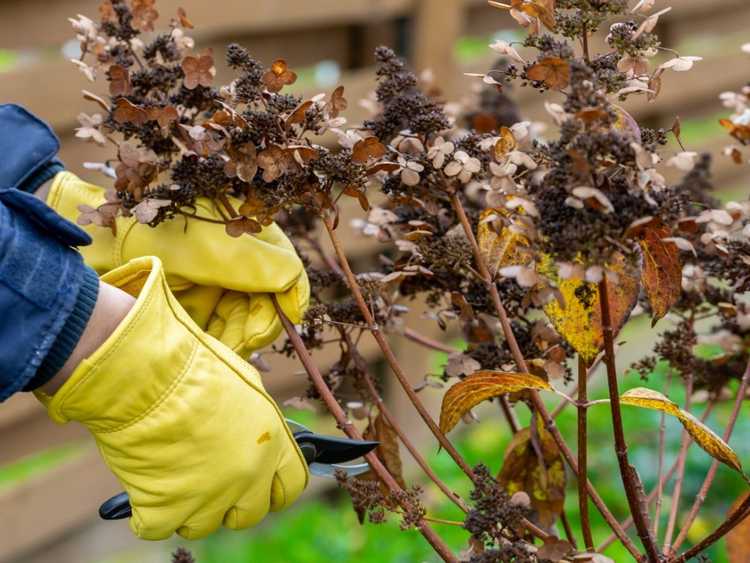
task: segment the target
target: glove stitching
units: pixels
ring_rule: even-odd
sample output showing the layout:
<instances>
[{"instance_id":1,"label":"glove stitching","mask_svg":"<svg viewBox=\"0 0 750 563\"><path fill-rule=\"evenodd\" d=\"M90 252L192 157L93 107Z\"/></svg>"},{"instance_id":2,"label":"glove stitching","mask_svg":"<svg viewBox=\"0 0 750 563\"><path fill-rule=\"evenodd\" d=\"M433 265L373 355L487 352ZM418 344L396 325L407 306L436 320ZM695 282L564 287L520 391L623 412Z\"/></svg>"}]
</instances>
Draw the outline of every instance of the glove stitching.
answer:
<instances>
[{"instance_id":1,"label":"glove stitching","mask_svg":"<svg viewBox=\"0 0 750 563\"><path fill-rule=\"evenodd\" d=\"M273 477L277 479L280 484L282 495L282 507L286 506L287 504L287 495L286 486L283 479L278 472Z\"/></svg>"},{"instance_id":2,"label":"glove stitching","mask_svg":"<svg viewBox=\"0 0 750 563\"><path fill-rule=\"evenodd\" d=\"M122 265L126 262L123 257L123 251L126 239L137 223L136 218L132 217L128 219L121 218L119 222L124 224L124 228L117 227L116 231L115 242L112 251L112 257L115 267Z\"/></svg>"}]
</instances>

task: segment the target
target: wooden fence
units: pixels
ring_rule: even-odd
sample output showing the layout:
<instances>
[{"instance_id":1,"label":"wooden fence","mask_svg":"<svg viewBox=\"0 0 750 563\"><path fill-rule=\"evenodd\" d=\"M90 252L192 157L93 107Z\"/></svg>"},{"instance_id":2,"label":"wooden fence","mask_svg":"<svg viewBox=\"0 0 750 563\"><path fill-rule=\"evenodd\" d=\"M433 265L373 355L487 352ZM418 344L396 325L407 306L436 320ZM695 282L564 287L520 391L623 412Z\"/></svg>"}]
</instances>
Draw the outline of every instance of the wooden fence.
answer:
<instances>
[{"instance_id":1,"label":"wooden fence","mask_svg":"<svg viewBox=\"0 0 750 563\"><path fill-rule=\"evenodd\" d=\"M294 68L309 66L321 60L333 61L342 71L341 79L352 102L366 95L373 87L372 47L382 43L396 46L420 69L431 68L449 96L467 92L467 81L462 72L487 70L493 61L491 53L464 64L457 60L455 46L462 36L486 37L499 29L515 29L507 14L487 7L483 0L224 0L215 3L200 0L159 0L158 8L166 18L182 5L196 24L198 45L215 47L217 54L230 39L241 42L265 61L284 56ZM0 467L59 444L84 444L82 451L52 470L0 492L0 563L42 561L85 563L106 554L108 549L131 541L121 524L96 524L95 513L99 502L119 489L79 426L54 426L31 397L19 395L0 407ZM0 49L21 53L19 64L0 74L0 102L19 102L53 124L63 142L62 156L72 170L85 174L81 162L110 156L73 138L77 112L89 110L78 91L92 86L62 57L60 47L73 36L65 18L81 13L95 15L97 2L90 0L6 0L0 4ZM720 113L717 93L744 85L750 65L738 48L743 41L737 36L750 18L750 3L745 0L671 0L675 10L664 19L663 30L668 46L685 45L684 54L701 54L706 45L714 46L693 72L668 75L663 94L656 103L628 103L628 110L654 124L669 124L676 114L684 119ZM271 393L283 399L298 392L304 380L295 361L274 357L271 362L274 371L264 378ZM428 370L427 355L414 349L412 343L398 342L398 348L410 371L418 379ZM719 184L732 185L740 181L742 169L719 157L715 174ZM519 94L524 116L543 117L542 98L532 93ZM353 255L366 256L375 252L370 243L353 240L349 249ZM92 536L113 538L111 530L120 530L112 543L92 540ZM717 32L718 41L699 41L711 31ZM366 351L373 360L378 357L374 346L368 342ZM219 64L219 79L225 79L228 71ZM320 364L331 362L333 358L321 356ZM318 92L318 86L311 85L311 93ZM390 399L399 402L399 393ZM420 323L415 311L413 322Z\"/></svg>"}]
</instances>

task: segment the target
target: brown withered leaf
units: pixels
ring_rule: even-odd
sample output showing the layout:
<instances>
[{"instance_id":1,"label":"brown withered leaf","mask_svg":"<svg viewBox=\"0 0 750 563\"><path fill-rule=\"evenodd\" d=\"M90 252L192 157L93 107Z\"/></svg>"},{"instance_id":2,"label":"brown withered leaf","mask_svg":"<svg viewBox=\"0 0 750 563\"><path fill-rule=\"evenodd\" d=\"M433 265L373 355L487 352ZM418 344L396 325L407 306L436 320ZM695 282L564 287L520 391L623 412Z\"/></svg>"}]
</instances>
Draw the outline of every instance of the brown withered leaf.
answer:
<instances>
[{"instance_id":1,"label":"brown withered leaf","mask_svg":"<svg viewBox=\"0 0 750 563\"><path fill-rule=\"evenodd\" d=\"M563 459L551 435L544 427L540 419L538 425L538 438L544 464L543 466L533 446L529 427L520 430L513 438L507 448L504 456L503 465L497 477L500 484L510 496L522 491L529 495L533 512L531 520L544 529L550 529L562 512L565 496L566 475Z\"/></svg>"},{"instance_id":2,"label":"brown withered leaf","mask_svg":"<svg viewBox=\"0 0 750 563\"><path fill-rule=\"evenodd\" d=\"M738 125L728 119L720 119L720 124L731 133L729 134L744 145L750 144L750 126L746 125Z\"/></svg>"},{"instance_id":3,"label":"brown withered leaf","mask_svg":"<svg viewBox=\"0 0 750 563\"><path fill-rule=\"evenodd\" d=\"M726 541L729 563L747 563L750 559L750 517L746 517L740 524L727 534ZM750 491L742 495L732 504L727 515L731 516L750 495Z\"/></svg>"},{"instance_id":4,"label":"brown withered leaf","mask_svg":"<svg viewBox=\"0 0 750 563\"><path fill-rule=\"evenodd\" d=\"M80 213L76 220L77 224L83 226L93 224L103 227L108 227L111 231L114 237L117 235L116 220L122 202L117 195L116 191L110 188L105 193L105 203L96 208L86 205L79 205L77 209Z\"/></svg>"},{"instance_id":5,"label":"brown withered leaf","mask_svg":"<svg viewBox=\"0 0 750 563\"><path fill-rule=\"evenodd\" d=\"M552 538L545 541L543 545L539 549L536 556L541 560L548 560L554 563L558 563L565 557L571 554L574 550L573 546L567 541L555 538Z\"/></svg>"},{"instance_id":6,"label":"brown withered leaf","mask_svg":"<svg viewBox=\"0 0 750 563\"><path fill-rule=\"evenodd\" d=\"M142 125L149 120L147 111L143 108L134 104L125 98L119 98L116 103L113 113L113 117L116 122L121 124L130 123L138 126Z\"/></svg>"},{"instance_id":7,"label":"brown withered leaf","mask_svg":"<svg viewBox=\"0 0 750 563\"><path fill-rule=\"evenodd\" d=\"M344 86L338 86L333 92L325 107L325 110L331 118L339 117L337 116L348 107L348 103L344 95Z\"/></svg>"},{"instance_id":8,"label":"brown withered leaf","mask_svg":"<svg viewBox=\"0 0 750 563\"><path fill-rule=\"evenodd\" d=\"M130 81L129 73L127 69L119 65L111 65L107 72L109 80L109 91L112 96L128 96L132 91L132 87Z\"/></svg>"},{"instance_id":9,"label":"brown withered leaf","mask_svg":"<svg viewBox=\"0 0 750 563\"><path fill-rule=\"evenodd\" d=\"M316 160L320 157L320 153L318 149L307 145L289 145L286 150L287 154L301 167L303 167L310 163L311 161Z\"/></svg>"},{"instance_id":10,"label":"brown withered leaf","mask_svg":"<svg viewBox=\"0 0 750 563\"><path fill-rule=\"evenodd\" d=\"M264 170L263 177L264 182L272 182L287 173L298 169L299 166L294 157L293 153L283 148L276 145L272 145L257 155L257 161L260 168Z\"/></svg>"},{"instance_id":11,"label":"brown withered leaf","mask_svg":"<svg viewBox=\"0 0 750 563\"><path fill-rule=\"evenodd\" d=\"M180 124L179 128L183 138L188 147L197 154L201 156L207 157L215 154L223 148L226 141L226 139L216 132L200 125L191 126Z\"/></svg>"},{"instance_id":12,"label":"brown withered leaf","mask_svg":"<svg viewBox=\"0 0 750 563\"><path fill-rule=\"evenodd\" d=\"M378 414L367 429L364 436L365 439L374 440L380 442L375 451L377 456L396 480L402 488L405 488L405 483L403 475L403 468L400 451L398 436L395 430L388 422L382 414Z\"/></svg>"},{"instance_id":13,"label":"brown withered leaf","mask_svg":"<svg viewBox=\"0 0 750 563\"><path fill-rule=\"evenodd\" d=\"M588 107L578 111L574 116L581 120L585 123L589 125L599 122L607 118L609 114L602 108L596 107Z\"/></svg>"},{"instance_id":14,"label":"brown withered leaf","mask_svg":"<svg viewBox=\"0 0 750 563\"><path fill-rule=\"evenodd\" d=\"M380 158L386 154L386 147L375 137L368 137L357 142L352 149L352 161L356 163L365 163L372 159Z\"/></svg>"},{"instance_id":15,"label":"brown withered leaf","mask_svg":"<svg viewBox=\"0 0 750 563\"><path fill-rule=\"evenodd\" d=\"M364 191L353 185L349 185L342 190L344 194L350 197L357 199L363 211L368 212L370 209L370 205L366 195Z\"/></svg>"},{"instance_id":16,"label":"brown withered leaf","mask_svg":"<svg viewBox=\"0 0 750 563\"><path fill-rule=\"evenodd\" d=\"M212 85L215 73L214 60L211 51L199 56L186 56L181 65L183 71L185 75L184 83L185 87L191 90L197 88L199 85L207 88Z\"/></svg>"},{"instance_id":17,"label":"brown withered leaf","mask_svg":"<svg viewBox=\"0 0 750 563\"><path fill-rule=\"evenodd\" d=\"M664 239L672 236L669 228L665 226L646 228L643 238L639 242L643 257L643 268L641 274L641 280L652 308L653 314L652 326L667 313L680 297L682 280L682 267L679 249L675 243Z\"/></svg>"},{"instance_id":18,"label":"brown withered leaf","mask_svg":"<svg viewBox=\"0 0 750 563\"><path fill-rule=\"evenodd\" d=\"M548 278L556 281L562 300L554 299L544 306L545 313L559 334L587 361L592 361L602 348L604 343L601 316L601 310L598 285L574 278L563 280L559 279L551 261L547 258L542 263L540 269ZM616 254L607 268L618 275L617 281L608 276L607 281L610 300L610 310L614 333L617 334L627 320L637 301L640 285L640 272L635 268L620 254Z\"/></svg>"},{"instance_id":19,"label":"brown withered leaf","mask_svg":"<svg viewBox=\"0 0 750 563\"><path fill-rule=\"evenodd\" d=\"M650 389L639 387L625 392L620 399L622 404L659 411L677 418L700 447L715 459L744 475L740 461L733 449L707 426L690 413L683 410L675 403L659 392Z\"/></svg>"},{"instance_id":20,"label":"brown withered leaf","mask_svg":"<svg viewBox=\"0 0 750 563\"><path fill-rule=\"evenodd\" d=\"M441 407L440 421L439 425L442 432L446 433L455 427L459 420L473 408L487 399L508 393L528 389L551 389L550 385L541 379L527 374L485 370L487 371L478 371L452 386L444 395Z\"/></svg>"},{"instance_id":21,"label":"brown withered leaf","mask_svg":"<svg viewBox=\"0 0 750 563\"><path fill-rule=\"evenodd\" d=\"M190 21L184 8L178 6L177 13L177 18L180 24L184 28L189 29L193 29L194 27L193 23Z\"/></svg>"},{"instance_id":22,"label":"brown withered leaf","mask_svg":"<svg viewBox=\"0 0 750 563\"><path fill-rule=\"evenodd\" d=\"M229 177L239 177L243 182L250 183L253 179L258 169L256 148L253 143L249 142L238 147L229 149L228 153L231 158L224 166L224 172Z\"/></svg>"},{"instance_id":23,"label":"brown withered leaf","mask_svg":"<svg viewBox=\"0 0 750 563\"><path fill-rule=\"evenodd\" d=\"M119 191L126 191L132 194L137 201L141 200L144 188L149 185L151 181L155 179L158 171L156 154L150 150L140 149L129 143L122 143L118 149L119 162L115 169L116 174L115 189Z\"/></svg>"},{"instance_id":24,"label":"brown withered leaf","mask_svg":"<svg viewBox=\"0 0 750 563\"><path fill-rule=\"evenodd\" d=\"M498 270L506 266L524 264L528 262L528 254L523 249L528 247L529 243L528 238L512 226L511 222L512 212L505 208L492 208L482 212L477 229L477 241L486 263L493 277L497 274ZM498 219L492 220L493 216Z\"/></svg>"},{"instance_id":25,"label":"brown withered leaf","mask_svg":"<svg viewBox=\"0 0 750 563\"><path fill-rule=\"evenodd\" d=\"M527 70L527 75L530 80L542 82L549 88L554 89L561 89L567 87L570 81L570 67L567 61L558 57L547 57L540 60Z\"/></svg>"},{"instance_id":26,"label":"brown withered leaf","mask_svg":"<svg viewBox=\"0 0 750 563\"><path fill-rule=\"evenodd\" d=\"M241 236L246 233L253 234L259 233L263 230L261 224L257 221L251 218L243 216L237 216L239 217L232 218L225 226L226 233L230 236L236 238Z\"/></svg>"},{"instance_id":27,"label":"brown withered leaf","mask_svg":"<svg viewBox=\"0 0 750 563\"><path fill-rule=\"evenodd\" d=\"M164 107L153 107L146 109L148 121L157 121L160 127L165 128L178 120L179 116L176 109L172 106L168 106Z\"/></svg>"},{"instance_id":28,"label":"brown withered leaf","mask_svg":"<svg viewBox=\"0 0 750 563\"><path fill-rule=\"evenodd\" d=\"M111 0L103 0L98 7L100 18L102 22L108 22L116 20L116 16Z\"/></svg>"},{"instance_id":29,"label":"brown withered leaf","mask_svg":"<svg viewBox=\"0 0 750 563\"><path fill-rule=\"evenodd\" d=\"M132 0L132 10L133 20L132 24L134 28L143 31L153 31L155 22L158 18L159 14L155 7L155 0Z\"/></svg>"},{"instance_id":30,"label":"brown withered leaf","mask_svg":"<svg viewBox=\"0 0 750 563\"><path fill-rule=\"evenodd\" d=\"M270 92L279 92L284 86L294 84L297 79L297 75L289 69L285 60L283 59L277 59L272 65L264 74L262 78L262 82Z\"/></svg>"},{"instance_id":31,"label":"brown withered leaf","mask_svg":"<svg viewBox=\"0 0 750 563\"><path fill-rule=\"evenodd\" d=\"M379 172L393 172L400 169L401 167L399 164L390 162L381 162L369 167L366 171L367 175L371 175L375 174Z\"/></svg>"},{"instance_id":32,"label":"brown withered leaf","mask_svg":"<svg viewBox=\"0 0 750 563\"><path fill-rule=\"evenodd\" d=\"M286 120L286 126L288 127L293 124L296 124L304 122L306 113L308 109L312 106L313 102L311 100L307 100L300 103L292 112Z\"/></svg>"},{"instance_id":33,"label":"brown withered leaf","mask_svg":"<svg viewBox=\"0 0 750 563\"><path fill-rule=\"evenodd\" d=\"M153 221L158 215L160 208L171 205L171 200L154 198L146 198L134 207L131 210L137 221L142 224L147 224Z\"/></svg>"}]
</instances>

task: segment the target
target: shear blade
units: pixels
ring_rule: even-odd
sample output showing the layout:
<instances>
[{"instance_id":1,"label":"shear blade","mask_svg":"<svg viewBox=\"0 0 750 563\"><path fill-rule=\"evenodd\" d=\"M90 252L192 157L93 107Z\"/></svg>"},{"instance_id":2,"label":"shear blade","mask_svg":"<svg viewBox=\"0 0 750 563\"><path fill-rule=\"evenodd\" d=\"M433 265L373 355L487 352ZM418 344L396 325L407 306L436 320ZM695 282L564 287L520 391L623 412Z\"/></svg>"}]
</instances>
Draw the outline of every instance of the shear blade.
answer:
<instances>
[{"instance_id":1,"label":"shear blade","mask_svg":"<svg viewBox=\"0 0 750 563\"><path fill-rule=\"evenodd\" d=\"M330 478L335 478L335 474L337 471L341 471L345 473L347 477L353 477L368 472L370 469L369 463L365 463L344 465L342 464L336 464L314 463L310 464L309 469L312 474L319 477Z\"/></svg>"}]
</instances>

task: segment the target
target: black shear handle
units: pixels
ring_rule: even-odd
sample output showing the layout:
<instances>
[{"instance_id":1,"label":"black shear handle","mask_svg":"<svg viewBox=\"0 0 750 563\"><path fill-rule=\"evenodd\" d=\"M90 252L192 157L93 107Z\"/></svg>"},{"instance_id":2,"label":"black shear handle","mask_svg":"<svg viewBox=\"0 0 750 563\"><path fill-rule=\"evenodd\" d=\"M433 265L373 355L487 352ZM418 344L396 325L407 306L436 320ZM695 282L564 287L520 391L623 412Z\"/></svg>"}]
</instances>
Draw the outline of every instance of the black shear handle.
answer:
<instances>
[{"instance_id":1,"label":"black shear handle","mask_svg":"<svg viewBox=\"0 0 750 563\"><path fill-rule=\"evenodd\" d=\"M99 516L105 520L120 520L132 517L132 510L127 492L121 492L102 503L99 509ZM310 442L298 440L298 443L308 465L314 461L317 454L317 448Z\"/></svg>"},{"instance_id":2,"label":"black shear handle","mask_svg":"<svg viewBox=\"0 0 750 563\"><path fill-rule=\"evenodd\" d=\"M335 464L353 460L368 453L378 445L377 441L354 440L316 434L309 431L302 431L294 434L295 439L308 465L313 463L330 464ZM99 516L105 520L117 520L132 517L132 510L127 492L122 492L105 501L99 508Z\"/></svg>"}]
</instances>

